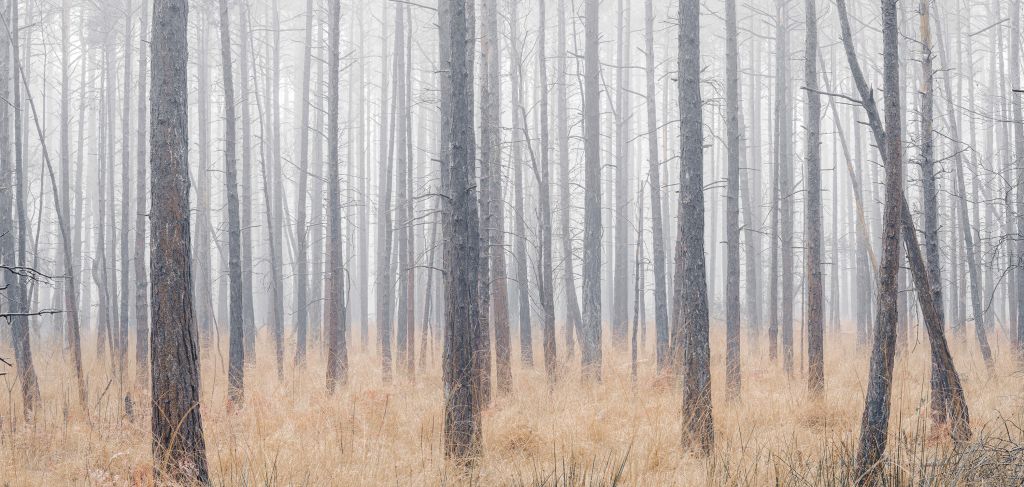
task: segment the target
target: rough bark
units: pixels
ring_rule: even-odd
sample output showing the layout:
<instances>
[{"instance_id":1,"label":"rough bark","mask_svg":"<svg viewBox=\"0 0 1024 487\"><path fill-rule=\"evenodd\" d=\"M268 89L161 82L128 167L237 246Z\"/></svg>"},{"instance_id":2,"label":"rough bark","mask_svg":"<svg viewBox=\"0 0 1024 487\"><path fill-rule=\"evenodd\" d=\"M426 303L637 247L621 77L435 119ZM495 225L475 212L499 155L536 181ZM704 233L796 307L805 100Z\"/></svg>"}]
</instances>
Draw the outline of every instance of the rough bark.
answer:
<instances>
[{"instance_id":1,"label":"rough bark","mask_svg":"<svg viewBox=\"0 0 1024 487\"><path fill-rule=\"evenodd\" d=\"M703 127L701 111L699 25L700 6L698 0L681 0L679 6L678 55L679 75L678 88L681 156L677 235L673 333L673 346L682 377L682 446L709 456L714 447L714 434L710 380L709 315L704 250L703 141Z\"/></svg>"},{"instance_id":2,"label":"rough bark","mask_svg":"<svg viewBox=\"0 0 1024 487\"><path fill-rule=\"evenodd\" d=\"M465 0L441 0L439 11L442 64L447 68L441 82L442 127L444 135L442 165L443 191L447 198L441 199L445 278L445 321L443 371L444 395L444 443L446 457L461 461L470 461L482 452L481 409L479 376L475 371L475 338L480 332L480 313L487 311L477 308L477 268L479 261L479 244L478 207L475 190L472 67L472 21Z\"/></svg>"},{"instance_id":3,"label":"rough bark","mask_svg":"<svg viewBox=\"0 0 1024 487\"><path fill-rule=\"evenodd\" d=\"M151 103L150 132L151 196L152 206L150 218L152 232L150 272L153 279L151 294L153 327L151 336L152 420L154 472L157 477L180 483L209 483L199 400L199 377L197 329L193 314L190 239L187 110L187 22L188 6L186 0L155 0L154 5L151 44L152 61L150 99Z\"/></svg>"}]
</instances>

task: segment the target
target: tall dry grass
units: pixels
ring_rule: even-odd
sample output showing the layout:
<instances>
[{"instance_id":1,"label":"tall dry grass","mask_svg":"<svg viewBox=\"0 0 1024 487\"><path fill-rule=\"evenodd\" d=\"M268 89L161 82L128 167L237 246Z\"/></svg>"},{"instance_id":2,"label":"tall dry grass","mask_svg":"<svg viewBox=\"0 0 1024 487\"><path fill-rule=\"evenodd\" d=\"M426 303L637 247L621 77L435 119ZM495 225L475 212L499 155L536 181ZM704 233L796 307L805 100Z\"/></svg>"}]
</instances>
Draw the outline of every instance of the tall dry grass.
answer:
<instances>
[{"instance_id":1,"label":"tall dry grass","mask_svg":"<svg viewBox=\"0 0 1024 487\"><path fill-rule=\"evenodd\" d=\"M442 400L438 349L413 381L399 373L393 384L382 384L377 353L353 350L349 384L333 397L325 395L323 354L315 347L305 368L286 367L285 381L277 381L269 341L260 339L256 364L246 372L246 401L243 409L228 413L226 396L226 335L202 357L203 422L214 485L831 485L851 483L849 467L856 445L867 375L866 352L857 352L850 336L827 337L826 393L817 401L807 396L803 372L790 378L768 360L765 343L757 350L744 343L742 398L733 401L725 397L723 337L715 333L712 346L713 393L717 446L711 459L690 456L679 444L679 394L669 381L654 376L651 343L643 351L638 384L630 381L628 353L606 345L603 383L581 384L576 363L561 366L562 380L549 392L542 367L524 368L515 356L514 393L498 398L483 416L485 454L471 471L446 463L441 447ZM86 413L76 405L73 377L57 344L37 346L36 357L44 405L30 423L23 418L14 374L0 377L0 480L1 485L151 485L149 407L142 392L130 389L134 370L126 371L124 386L110 371L109 359L97 360L93 341L85 346L90 408ZM1024 443L1021 383L1010 349L997 347L997 365L991 373L985 370L973 341L953 339L955 359L962 376L976 434L972 443L955 451L942 431L933 431L929 422L927 344L921 336L898 358L893 389L893 422L883 480L890 485L1020 485L1024 480ZM134 417L125 415L125 395L133 397Z\"/></svg>"}]
</instances>

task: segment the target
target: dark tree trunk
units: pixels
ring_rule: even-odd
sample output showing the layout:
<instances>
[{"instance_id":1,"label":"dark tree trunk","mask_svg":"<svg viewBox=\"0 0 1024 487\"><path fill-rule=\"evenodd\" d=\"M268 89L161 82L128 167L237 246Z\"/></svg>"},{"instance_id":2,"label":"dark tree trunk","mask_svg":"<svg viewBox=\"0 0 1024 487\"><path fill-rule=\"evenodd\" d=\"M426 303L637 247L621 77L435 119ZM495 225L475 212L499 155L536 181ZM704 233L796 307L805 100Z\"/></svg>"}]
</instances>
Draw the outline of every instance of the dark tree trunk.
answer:
<instances>
[{"instance_id":1,"label":"dark tree trunk","mask_svg":"<svg viewBox=\"0 0 1024 487\"><path fill-rule=\"evenodd\" d=\"M187 112L187 2L183 0L155 0L151 41L152 67L150 96L151 104L150 156L151 172L151 268L152 283L151 294L153 326L151 337L152 363L152 420L154 471L156 476L172 482L205 484L209 482L199 400L199 375L197 331L193 315L190 240Z\"/></svg>"},{"instance_id":2,"label":"dark tree trunk","mask_svg":"<svg viewBox=\"0 0 1024 487\"><path fill-rule=\"evenodd\" d=\"M441 59L445 74L441 81L441 106L444 143L442 150L442 192L448 197L441 199L445 279L445 320L443 372L444 392L444 440L446 457L461 461L470 461L482 452L480 376L475 372L476 337L480 334L480 313L487 312L476 307L478 286L477 269L480 253L477 247L480 243L477 211L473 119L472 56L473 39L472 16L464 0L441 0L439 7Z\"/></svg>"},{"instance_id":3,"label":"dark tree trunk","mask_svg":"<svg viewBox=\"0 0 1024 487\"><path fill-rule=\"evenodd\" d=\"M679 73L678 94L681 129L680 140L681 154L677 244L676 249L675 296L672 345L682 377L682 446L706 455L710 454L714 446L714 435L710 381L709 317L704 249L703 142L703 126L701 110L699 24L700 6L698 0L681 0L679 5L678 56Z\"/></svg>"},{"instance_id":4,"label":"dark tree trunk","mask_svg":"<svg viewBox=\"0 0 1024 487\"><path fill-rule=\"evenodd\" d=\"M892 377L895 354L896 338L900 231L903 173L901 117L899 86L897 4L896 0L882 0L883 66L885 121L884 155L885 175L885 194L883 218L882 247L878 281L878 302L867 392L856 461L856 474L859 483L870 483L877 472L878 463L884 454L889 423Z\"/></svg>"}]
</instances>

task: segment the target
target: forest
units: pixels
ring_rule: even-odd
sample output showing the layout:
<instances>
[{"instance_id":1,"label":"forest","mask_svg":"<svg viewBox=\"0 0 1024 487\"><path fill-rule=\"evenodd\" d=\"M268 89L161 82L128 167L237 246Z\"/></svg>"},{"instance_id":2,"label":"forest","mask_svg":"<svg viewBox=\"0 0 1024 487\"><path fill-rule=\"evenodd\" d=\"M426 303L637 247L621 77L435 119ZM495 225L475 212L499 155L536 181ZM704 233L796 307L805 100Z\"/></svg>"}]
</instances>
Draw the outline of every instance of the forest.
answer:
<instances>
[{"instance_id":1,"label":"forest","mask_svg":"<svg viewBox=\"0 0 1024 487\"><path fill-rule=\"evenodd\" d=\"M0 0L0 485L505 485L514 486L711 485L1024 485L1024 130L1020 0L527 0Z\"/></svg>"}]
</instances>

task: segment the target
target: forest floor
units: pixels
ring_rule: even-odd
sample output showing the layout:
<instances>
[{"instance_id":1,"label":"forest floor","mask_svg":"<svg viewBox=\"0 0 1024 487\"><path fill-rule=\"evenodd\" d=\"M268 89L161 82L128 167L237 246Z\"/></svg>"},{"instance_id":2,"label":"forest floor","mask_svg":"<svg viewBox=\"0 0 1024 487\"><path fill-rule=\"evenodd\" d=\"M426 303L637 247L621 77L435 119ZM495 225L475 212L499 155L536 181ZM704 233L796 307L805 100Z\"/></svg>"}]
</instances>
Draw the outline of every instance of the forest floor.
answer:
<instances>
[{"instance_id":1,"label":"forest floor","mask_svg":"<svg viewBox=\"0 0 1024 487\"><path fill-rule=\"evenodd\" d=\"M293 347L287 347L284 380L277 380L270 341L261 336L256 364L245 372L245 407L229 413L226 398L226 335L221 337L222 351L202 356L202 415L213 485L702 485L831 485L849 483L849 465L858 436L868 367L866 351L857 352L852 336L827 338L826 393L817 400L807 394L800 349L795 350L793 379L768 359L766 343L753 350L744 342L742 397L729 401L724 386L724 338L715 332L712 345L713 394L716 448L709 460L690 455L680 447L680 396L670 380L654 376L653 358L640 362L638 383L631 383L628 351L605 346L603 382L593 386L580 383L577 359L560 370L563 379L549 392L539 355L535 367L525 369L514 350L514 392L496 399L483 416L484 455L473 470L465 471L444 461L441 445L442 394L438 348L429 353L414 382L400 371L391 385L382 383L378 354L361 351L357 339L350 356L350 383L333 397L325 395L323 354L315 345L304 369L292 366ZM0 485L151 485L149 403L134 391L134 418L125 415L125 387L110 373L109 360L97 361L94 341L85 345L90 393L88 416L75 403L74 381L58 344L38 345L35 356L43 393L43 406L31 423L24 422L13 372L0 378ZM1024 423L1022 379L1005 339L995 339L997 362L992 372L986 371L974 341L953 338L953 355L963 380L975 434L971 443L954 451L946 433L932 429L929 419L927 341L918 334L897 360L886 473L893 484L1021 485L1024 478ZM653 357L653 343L639 355Z\"/></svg>"}]
</instances>

